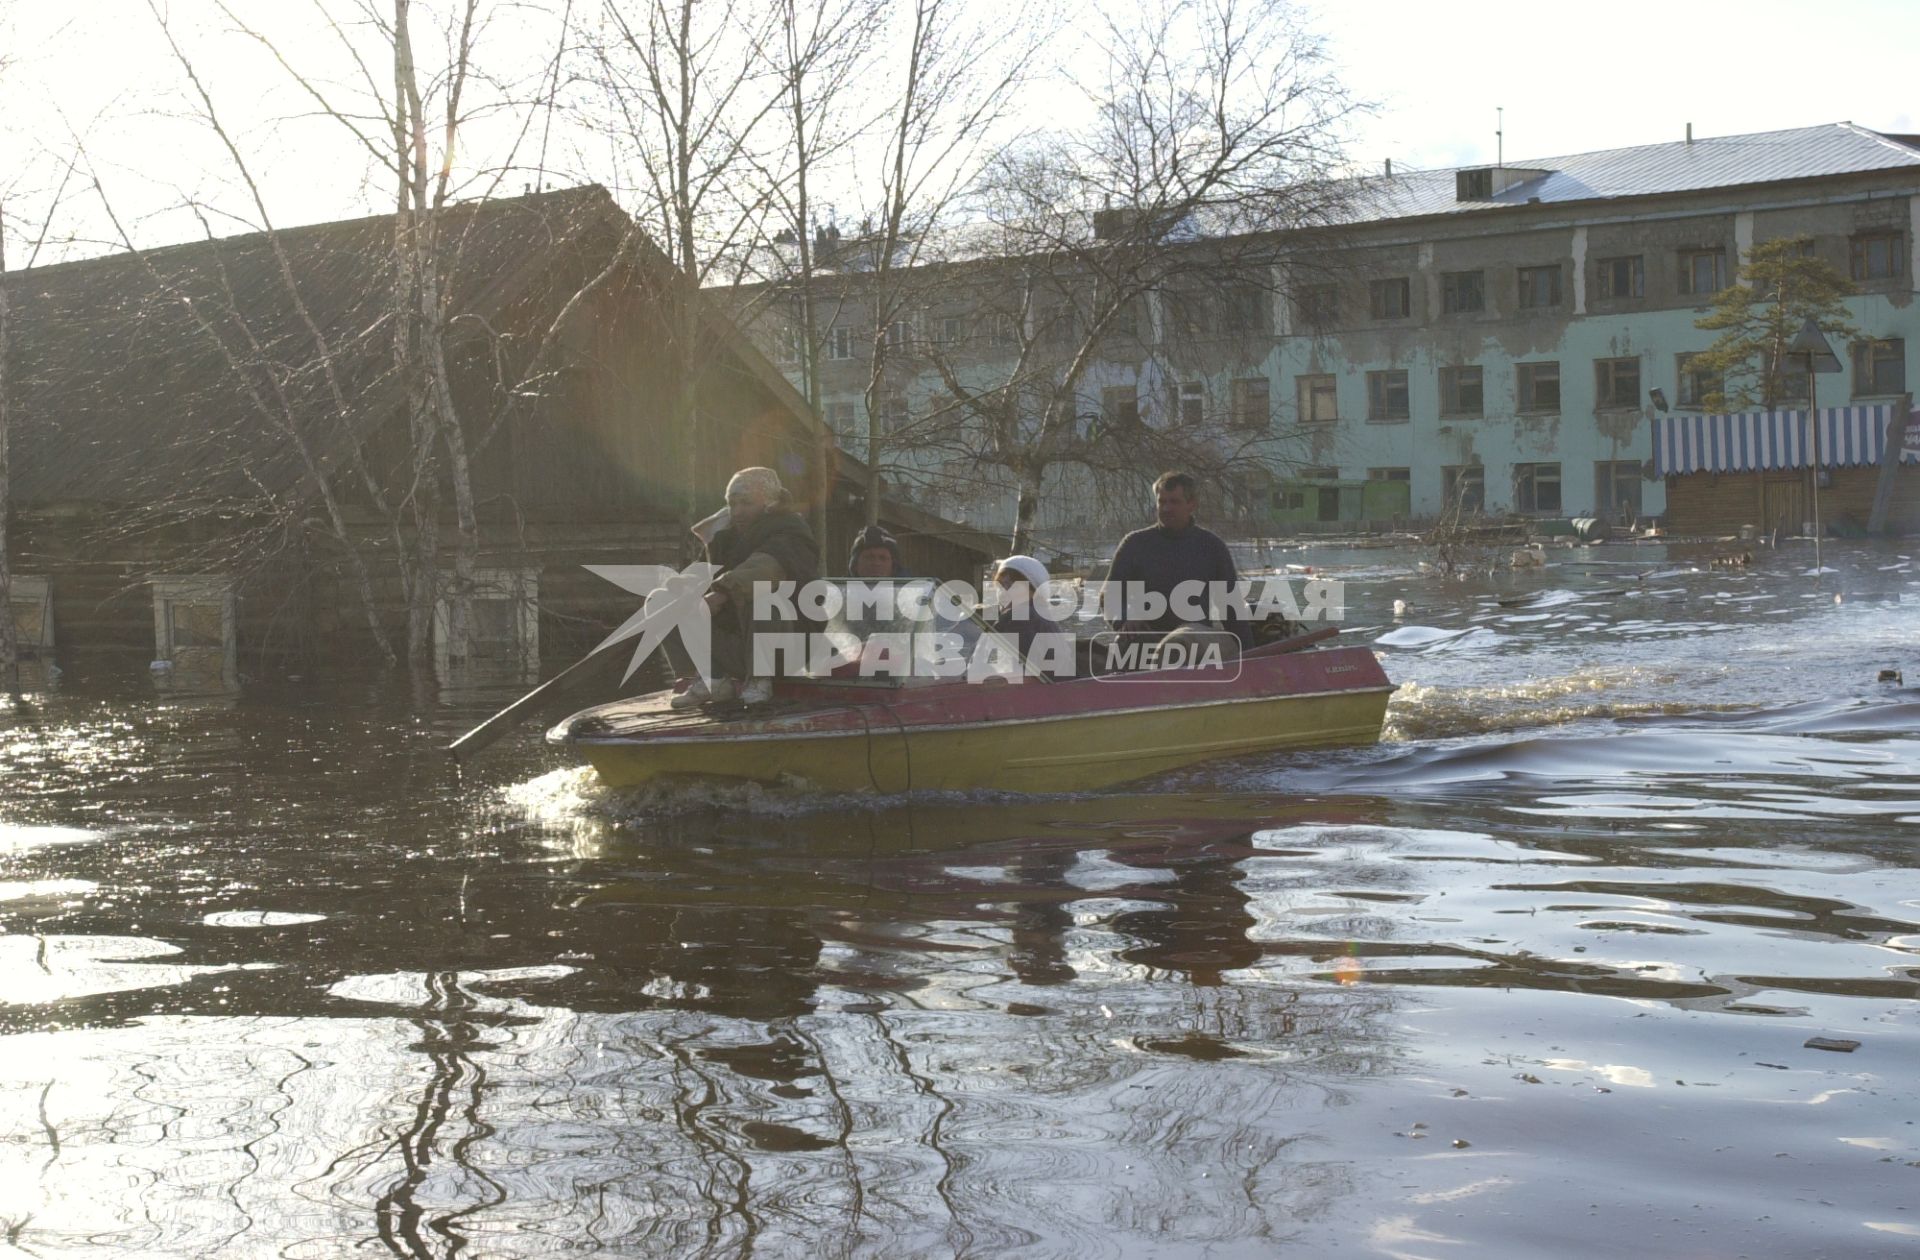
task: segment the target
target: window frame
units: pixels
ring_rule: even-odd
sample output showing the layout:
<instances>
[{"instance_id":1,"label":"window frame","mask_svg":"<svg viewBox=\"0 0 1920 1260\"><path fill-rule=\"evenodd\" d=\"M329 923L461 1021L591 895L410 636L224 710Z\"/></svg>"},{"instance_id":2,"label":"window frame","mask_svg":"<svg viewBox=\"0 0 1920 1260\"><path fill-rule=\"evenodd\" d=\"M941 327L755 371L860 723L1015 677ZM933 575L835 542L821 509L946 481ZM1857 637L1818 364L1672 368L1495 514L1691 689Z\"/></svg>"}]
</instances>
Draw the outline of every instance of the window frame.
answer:
<instances>
[{"instance_id":1,"label":"window frame","mask_svg":"<svg viewBox=\"0 0 1920 1260\"><path fill-rule=\"evenodd\" d=\"M1262 376L1235 378L1230 383L1229 425L1234 429L1248 431L1266 431L1272 428L1272 394L1270 378Z\"/></svg>"},{"instance_id":2,"label":"window frame","mask_svg":"<svg viewBox=\"0 0 1920 1260\"><path fill-rule=\"evenodd\" d=\"M1595 410L1635 410L1644 407L1644 381L1640 355L1595 359ZM1634 389L1633 402L1619 401L1619 383L1625 373L1622 367L1631 363Z\"/></svg>"},{"instance_id":3,"label":"window frame","mask_svg":"<svg viewBox=\"0 0 1920 1260\"><path fill-rule=\"evenodd\" d=\"M1512 464L1513 498L1513 510L1518 514L1534 516L1557 516L1563 514L1565 501L1563 468L1562 461L1535 461ZM1550 483L1553 488L1553 505L1543 507L1539 501L1540 486Z\"/></svg>"},{"instance_id":4,"label":"window frame","mask_svg":"<svg viewBox=\"0 0 1920 1260\"><path fill-rule=\"evenodd\" d=\"M1726 250L1724 246L1712 247L1690 247L1677 251L1679 293L1686 296L1712 297L1727 288L1726 269ZM1713 261L1713 287L1705 289L1697 288L1694 263L1709 259Z\"/></svg>"},{"instance_id":5,"label":"window frame","mask_svg":"<svg viewBox=\"0 0 1920 1260\"><path fill-rule=\"evenodd\" d=\"M1621 502L1615 492L1622 484L1632 484L1631 507L1633 518L1637 519L1642 514L1644 477L1642 462L1633 460L1594 460L1595 511L1608 519L1617 519Z\"/></svg>"},{"instance_id":6,"label":"window frame","mask_svg":"<svg viewBox=\"0 0 1920 1260\"><path fill-rule=\"evenodd\" d=\"M1596 288L1597 296L1604 300L1622 300L1643 299L1645 295L1645 270L1643 254L1608 256L1597 261ZM1615 289L1612 268L1620 264L1629 264L1629 292L1620 292Z\"/></svg>"},{"instance_id":7,"label":"window frame","mask_svg":"<svg viewBox=\"0 0 1920 1260\"><path fill-rule=\"evenodd\" d=\"M1521 362L1515 365L1516 397L1516 413L1524 415L1559 415L1563 406L1563 381L1560 360L1542 360ZM1535 399L1544 369L1551 369L1554 402L1549 406L1539 405Z\"/></svg>"},{"instance_id":8,"label":"window frame","mask_svg":"<svg viewBox=\"0 0 1920 1260\"><path fill-rule=\"evenodd\" d=\"M1184 425L1204 425L1206 410L1206 394L1204 382L1195 380L1175 383L1174 388L1175 414L1177 423Z\"/></svg>"},{"instance_id":9,"label":"window frame","mask_svg":"<svg viewBox=\"0 0 1920 1260\"><path fill-rule=\"evenodd\" d=\"M1385 369L1366 372L1368 402L1367 419L1369 423L1399 423L1411 420L1410 373L1405 369ZM1393 404L1394 385L1397 385L1398 413L1394 413Z\"/></svg>"},{"instance_id":10,"label":"window frame","mask_svg":"<svg viewBox=\"0 0 1920 1260\"><path fill-rule=\"evenodd\" d=\"M1548 310L1562 307L1564 300L1563 268L1559 263L1517 267L1516 271L1519 308L1525 310ZM1549 301L1534 301L1534 286L1530 284L1530 280L1548 275L1551 279Z\"/></svg>"},{"instance_id":11,"label":"window frame","mask_svg":"<svg viewBox=\"0 0 1920 1260\"><path fill-rule=\"evenodd\" d=\"M1442 511L1450 511L1454 509L1457 493L1463 480L1477 485L1476 501L1470 504L1463 501L1459 505L1459 510L1464 513L1484 514L1486 510L1485 479L1485 465L1475 464L1442 466Z\"/></svg>"},{"instance_id":12,"label":"window frame","mask_svg":"<svg viewBox=\"0 0 1920 1260\"><path fill-rule=\"evenodd\" d=\"M1468 270L1442 273L1442 313L1446 315L1467 315L1484 313L1486 309L1485 269ZM1463 304L1462 285L1470 279L1474 301L1472 305Z\"/></svg>"},{"instance_id":13,"label":"window frame","mask_svg":"<svg viewBox=\"0 0 1920 1260\"><path fill-rule=\"evenodd\" d=\"M1682 407L1704 407L1704 399L1710 393L1724 393L1725 383L1724 374L1691 368L1690 361L1704 352L1676 352L1676 405ZM1711 388L1706 390L1698 388L1703 375L1711 381Z\"/></svg>"},{"instance_id":14,"label":"window frame","mask_svg":"<svg viewBox=\"0 0 1920 1260\"><path fill-rule=\"evenodd\" d=\"M1853 281L1865 283L1903 278L1904 274L1905 233L1897 229L1877 229L1855 233L1849 237L1849 275ZM1875 244L1884 245L1887 270L1877 273L1871 270L1871 249Z\"/></svg>"},{"instance_id":15,"label":"window frame","mask_svg":"<svg viewBox=\"0 0 1920 1260\"><path fill-rule=\"evenodd\" d=\"M1140 400L1138 384L1130 384L1104 386L1101 391L1100 412L1103 424L1111 428L1137 428L1141 422Z\"/></svg>"},{"instance_id":16,"label":"window frame","mask_svg":"<svg viewBox=\"0 0 1920 1260\"><path fill-rule=\"evenodd\" d=\"M1301 425L1334 425L1340 420L1337 381L1337 375L1330 373L1304 373L1296 376L1296 399ZM1332 402L1332 414L1323 417L1318 414L1317 401L1322 395Z\"/></svg>"},{"instance_id":17,"label":"window frame","mask_svg":"<svg viewBox=\"0 0 1920 1260\"><path fill-rule=\"evenodd\" d=\"M1853 398L1897 396L1906 392L1906 378L1905 365L1906 351L1904 338L1864 338L1853 343L1850 354L1853 383ZM1891 388L1883 388L1877 364L1891 364L1899 378L1891 383ZM1889 351L1883 357L1875 352L1883 348Z\"/></svg>"},{"instance_id":18,"label":"window frame","mask_svg":"<svg viewBox=\"0 0 1920 1260\"><path fill-rule=\"evenodd\" d=\"M1401 276L1376 279L1371 281L1369 287L1370 317L1376 321L1385 322L1409 319L1411 315L1411 277Z\"/></svg>"},{"instance_id":19,"label":"window frame","mask_svg":"<svg viewBox=\"0 0 1920 1260\"><path fill-rule=\"evenodd\" d=\"M1484 418L1486 413L1484 366L1480 364L1461 364L1442 367L1439 372L1440 414L1443 418ZM1478 395L1478 402L1470 408L1461 405L1459 399L1460 388L1464 381L1462 373L1474 373L1474 388Z\"/></svg>"},{"instance_id":20,"label":"window frame","mask_svg":"<svg viewBox=\"0 0 1920 1260\"><path fill-rule=\"evenodd\" d=\"M1299 287L1290 294L1290 303L1296 328L1308 329L1316 333L1328 331L1338 325L1339 286L1331 282Z\"/></svg>"}]
</instances>

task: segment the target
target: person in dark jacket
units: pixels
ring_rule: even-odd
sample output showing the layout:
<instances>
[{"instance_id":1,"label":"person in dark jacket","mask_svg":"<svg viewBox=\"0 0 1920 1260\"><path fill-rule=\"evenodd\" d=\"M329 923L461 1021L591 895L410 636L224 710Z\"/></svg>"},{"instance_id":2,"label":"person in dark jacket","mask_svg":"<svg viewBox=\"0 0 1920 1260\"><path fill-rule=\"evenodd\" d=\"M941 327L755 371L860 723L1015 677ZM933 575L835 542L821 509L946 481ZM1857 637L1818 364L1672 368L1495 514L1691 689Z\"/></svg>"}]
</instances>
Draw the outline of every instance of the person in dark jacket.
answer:
<instances>
[{"instance_id":1,"label":"person in dark jacket","mask_svg":"<svg viewBox=\"0 0 1920 1260\"><path fill-rule=\"evenodd\" d=\"M707 542L707 560L719 569L704 599L711 613L712 685L701 680L677 634L667 640L669 659L679 680L689 683L670 703L677 709L738 699L751 706L771 699L771 678L753 675L753 635L794 629L783 623L753 618L753 591L756 583L807 582L820 576L819 549L803 516L793 509L791 497L772 469L755 467L738 471L727 486L727 520Z\"/></svg>"},{"instance_id":2,"label":"person in dark jacket","mask_svg":"<svg viewBox=\"0 0 1920 1260\"><path fill-rule=\"evenodd\" d=\"M1156 524L1127 534L1116 549L1107 577L1108 589L1125 601L1113 628L1124 631L1170 633L1193 627L1182 638L1209 631L1232 637L1234 655L1247 641L1249 627L1237 622L1223 627L1209 612L1205 586L1219 583L1230 589L1239 577L1227 545L1218 535L1196 523L1198 500L1195 478L1183 472L1165 472L1155 482ZM1130 594L1150 591L1166 603L1155 617L1135 616ZM1191 605L1185 613L1176 609L1174 597L1185 582L1203 584L1184 591L1199 598L1181 601ZM1190 615L1196 604L1199 618Z\"/></svg>"},{"instance_id":3,"label":"person in dark jacket","mask_svg":"<svg viewBox=\"0 0 1920 1260\"><path fill-rule=\"evenodd\" d=\"M894 536L877 525L868 525L853 540L847 564L849 576L862 579L906 578L911 575L904 565L898 543Z\"/></svg>"}]
</instances>

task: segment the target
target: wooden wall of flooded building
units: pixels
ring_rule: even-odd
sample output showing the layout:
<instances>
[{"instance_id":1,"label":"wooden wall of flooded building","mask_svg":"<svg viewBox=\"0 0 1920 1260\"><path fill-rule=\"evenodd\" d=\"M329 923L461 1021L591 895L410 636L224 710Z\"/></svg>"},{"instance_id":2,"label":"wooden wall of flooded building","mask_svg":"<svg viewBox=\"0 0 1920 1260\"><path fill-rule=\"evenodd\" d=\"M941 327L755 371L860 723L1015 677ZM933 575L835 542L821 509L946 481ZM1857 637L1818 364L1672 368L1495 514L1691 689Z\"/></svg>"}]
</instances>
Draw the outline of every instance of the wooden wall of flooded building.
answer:
<instances>
[{"instance_id":1,"label":"wooden wall of flooded building","mask_svg":"<svg viewBox=\"0 0 1920 1260\"><path fill-rule=\"evenodd\" d=\"M1803 472L1700 474L1667 477L1664 522L1670 536L1713 536L1736 535L1747 525L1764 535L1777 527L1782 535L1799 533L1813 519L1810 478ZM1831 469L1830 484L1819 489L1820 519L1828 535L1857 536L1865 535L1882 471L1876 467ZM1920 532L1920 465L1904 464L1897 469L1887 521L1888 531L1902 535Z\"/></svg>"}]
</instances>

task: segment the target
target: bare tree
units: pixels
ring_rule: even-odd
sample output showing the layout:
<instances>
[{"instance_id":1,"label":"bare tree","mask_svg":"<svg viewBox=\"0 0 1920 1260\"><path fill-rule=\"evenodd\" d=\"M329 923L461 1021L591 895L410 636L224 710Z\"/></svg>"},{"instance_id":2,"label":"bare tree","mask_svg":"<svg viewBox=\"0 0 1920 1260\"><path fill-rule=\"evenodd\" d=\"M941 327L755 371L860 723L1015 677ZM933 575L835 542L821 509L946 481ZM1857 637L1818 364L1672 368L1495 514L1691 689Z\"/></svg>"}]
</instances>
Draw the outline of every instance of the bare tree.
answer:
<instances>
[{"instance_id":1,"label":"bare tree","mask_svg":"<svg viewBox=\"0 0 1920 1260\"><path fill-rule=\"evenodd\" d=\"M918 288L936 234L949 224L957 194L980 175L976 159L998 125L1028 69L1035 49L1035 27L997 13L982 22L977 9L951 0L914 0L899 20L904 29L889 57L901 65L884 148L879 155L877 229L860 240L863 296L871 330L866 405L867 523L879 521L887 422L898 414L889 397L896 389L893 355L926 338L915 317L926 296Z\"/></svg>"},{"instance_id":2,"label":"bare tree","mask_svg":"<svg viewBox=\"0 0 1920 1260\"><path fill-rule=\"evenodd\" d=\"M1169 358L1234 355L1271 346L1275 300L1287 287L1287 233L1337 220L1342 207L1340 128L1357 107L1328 70L1320 42L1282 0L1163 0L1130 27L1110 18L1097 43L1103 73L1084 90L1091 122L1077 130L1042 136L998 158L978 190L983 262L966 283L978 297L975 333L997 347L988 357L935 346L930 360L966 425L946 438L966 445L971 464L1006 475L1018 489L1013 547L1026 548L1050 469L1079 468L1098 483L1175 462L1224 470L1246 461L1267 421L1250 398L1208 408L1210 424L1152 423L1177 409L1161 387L1142 391L1115 415L1087 392L1093 372L1117 342L1164 372Z\"/></svg>"},{"instance_id":3,"label":"bare tree","mask_svg":"<svg viewBox=\"0 0 1920 1260\"><path fill-rule=\"evenodd\" d=\"M712 283L731 283L747 272L764 241L773 193L757 172L769 167L768 150L778 145L773 124L787 100L782 80L771 71L763 51L779 42L777 9L726 0L701 5L692 0L605 0L599 22L582 41L589 53L600 108L588 119L621 148L624 167L637 174L632 214L664 251L678 279L661 294L671 358L677 369L671 431L681 433L684 447L676 454L683 482L683 511L689 522L701 513L697 495L715 471L704 466L701 383L718 347L715 323L700 290Z\"/></svg>"}]
</instances>

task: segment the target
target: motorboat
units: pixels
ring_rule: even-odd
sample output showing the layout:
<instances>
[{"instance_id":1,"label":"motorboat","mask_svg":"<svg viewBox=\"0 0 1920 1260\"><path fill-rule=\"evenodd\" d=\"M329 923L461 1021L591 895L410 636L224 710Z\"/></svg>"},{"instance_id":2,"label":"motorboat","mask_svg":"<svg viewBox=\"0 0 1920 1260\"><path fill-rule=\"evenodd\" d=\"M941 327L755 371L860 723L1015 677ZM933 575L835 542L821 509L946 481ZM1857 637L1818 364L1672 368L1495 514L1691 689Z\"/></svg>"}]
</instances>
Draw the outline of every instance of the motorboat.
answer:
<instances>
[{"instance_id":1,"label":"motorboat","mask_svg":"<svg viewBox=\"0 0 1920 1260\"><path fill-rule=\"evenodd\" d=\"M977 663L983 648L1006 647L1005 635L975 615L930 620L896 616L877 624L835 615L824 632L835 650L825 669L775 680L771 703L676 710L669 690L593 706L551 727L547 742L581 753L610 787L629 787L678 780L750 781L820 790L879 792L988 789L1035 793L1101 789L1213 760L1284 750L1377 743L1393 686L1370 648L1326 646L1332 627L1253 647L1231 660L1164 658L1153 668L1030 675L1019 671L954 676L955 653ZM946 673L927 667L931 657L920 641L944 639ZM877 654L906 668L871 669ZM875 653L875 644L904 645L901 651Z\"/></svg>"}]
</instances>

